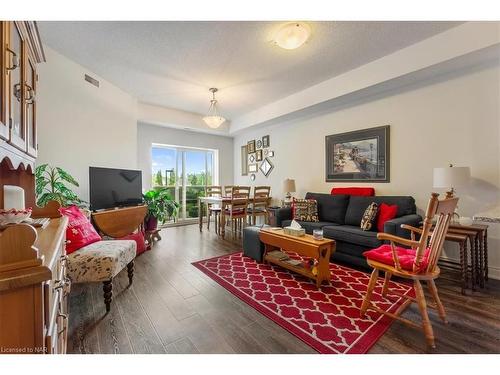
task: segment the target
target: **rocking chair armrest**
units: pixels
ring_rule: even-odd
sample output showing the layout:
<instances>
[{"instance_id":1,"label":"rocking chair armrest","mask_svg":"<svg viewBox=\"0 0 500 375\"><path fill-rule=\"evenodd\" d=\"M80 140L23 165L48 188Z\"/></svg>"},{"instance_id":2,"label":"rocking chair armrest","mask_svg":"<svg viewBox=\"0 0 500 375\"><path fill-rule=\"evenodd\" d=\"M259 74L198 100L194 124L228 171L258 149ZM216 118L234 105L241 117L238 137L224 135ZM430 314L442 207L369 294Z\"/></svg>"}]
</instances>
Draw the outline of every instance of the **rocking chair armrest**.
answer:
<instances>
[{"instance_id":1,"label":"rocking chair armrest","mask_svg":"<svg viewBox=\"0 0 500 375\"><path fill-rule=\"evenodd\" d=\"M385 240L396 243L412 247L416 247L420 244L418 243L420 242L412 240L400 237L386 233L378 233L377 235L377 239L381 240Z\"/></svg>"},{"instance_id":2,"label":"rocking chair armrest","mask_svg":"<svg viewBox=\"0 0 500 375\"><path fill-rule=\"evenodd\" d=\"M417 228L407 224L402 224L401 227L403 229L405 229L415 233L422 234L423 232L423 230L419 228ZM430 232L429 231L428 236L431 236L432 234L432 232Z\"/></svg>"}]
</instances>

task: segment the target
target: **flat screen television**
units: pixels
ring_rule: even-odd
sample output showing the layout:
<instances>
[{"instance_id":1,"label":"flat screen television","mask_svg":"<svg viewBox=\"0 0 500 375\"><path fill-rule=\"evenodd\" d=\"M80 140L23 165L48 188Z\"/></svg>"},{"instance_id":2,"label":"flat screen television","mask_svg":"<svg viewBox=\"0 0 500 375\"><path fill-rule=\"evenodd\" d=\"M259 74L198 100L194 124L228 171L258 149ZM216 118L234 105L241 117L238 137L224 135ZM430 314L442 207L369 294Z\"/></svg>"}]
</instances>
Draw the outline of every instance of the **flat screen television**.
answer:
<instances>
[{"instance_id":1,"label":"flat screen television","mask_svg":"<svg viewBox=\"0 0 500 375\"><path fill-rule=\"evenodd\" d=\"M114 169L110 168L94 167L89 167L90 203L90 210L95 210L138 205L143 202L142 193L142 172L137 170Z\"/></svg>"}]
</instances>

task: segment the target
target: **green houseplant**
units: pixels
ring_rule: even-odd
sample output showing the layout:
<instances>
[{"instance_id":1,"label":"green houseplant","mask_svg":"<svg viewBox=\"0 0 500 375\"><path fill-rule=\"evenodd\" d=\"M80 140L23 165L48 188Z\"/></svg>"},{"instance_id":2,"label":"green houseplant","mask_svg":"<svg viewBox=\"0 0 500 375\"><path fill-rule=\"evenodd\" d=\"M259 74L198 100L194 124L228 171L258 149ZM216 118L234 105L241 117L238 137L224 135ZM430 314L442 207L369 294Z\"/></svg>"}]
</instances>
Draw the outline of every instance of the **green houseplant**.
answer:
<instances>
[{"instance_id":1,"label":"green houseplant","mask_svg":"<svg viewBox=\"0 0 500 375\"><path fill-rule=\"evenodd\" d=\"M43 207L51 200L57 201L64 207L72 205L76 205L82 208L86 208L88 203L81 199L73 192L69 186L79 186L78 182L68 173L61 168L57 167L52 167L47 164L42 164L35 169L35 179L37 203L38 207Z\"/></svg>"},{"instance_id":2,"label":"green houseplant","mask_svg":"<svg viewBox=\"0 0 500 375\"><path fill-rule=\"evenodd\" d=\"M179 204L173 200L166 189L160 189L158 190L151 190L146 192L143 196L144 200L148 207L148 212L146 218L146 230L155 230L159 222L163 223L170 217L176 218L178 214Z\"/></svg>"}]
</instances>

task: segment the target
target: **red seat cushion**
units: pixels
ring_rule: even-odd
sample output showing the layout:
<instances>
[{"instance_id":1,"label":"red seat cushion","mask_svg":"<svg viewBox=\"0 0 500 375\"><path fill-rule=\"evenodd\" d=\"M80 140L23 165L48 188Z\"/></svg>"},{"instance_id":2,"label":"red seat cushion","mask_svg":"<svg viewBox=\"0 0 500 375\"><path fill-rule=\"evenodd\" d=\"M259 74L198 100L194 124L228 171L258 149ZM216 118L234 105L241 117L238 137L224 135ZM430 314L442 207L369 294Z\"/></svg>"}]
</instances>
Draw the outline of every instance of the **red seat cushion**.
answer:
<instances>
[{"instance_id":1,"label":"red seat cushion","mask_svg":"<svg viewBox=\"0 0 500 375\"><path fill-rule=\"evenodd\" d=\"M364 252L363 255L368 259L392 266L396 266L395 265L392 252L390 244L384 244L377 248ZM413 271L413 265L415 258L416 254L416 250L400 247L396 246L395 248L400 264L401 268L408 271ZM416 272L421 272L425 270L428 264L429 249L426 249L420 265L420 269Z\"/></svg>"},{"instance_id":2,"label":"red seat cushion","mask_svg":"<svg viewBox=\"0 0 500 375\"><path fill-rule=\"evenodd\" d=\"M371 187L334 187L331 191L331 195L342 195L363 196L374 196L375 194L375 189Z\"/></svg>"},{"instance_id":3,"label":"red seat cushion","mask_svg":"<svg viewBox=\"0 0 500 375\"><path fill-rule=\"evenodd\" d=\"M382 203L379 207L378 213L377 224L377 230L380 232L384 232L384 225L386 221L393 219L397 215L398 207L397 205L387 205L386 203Z\"/></svg>"},{"instance_id":4,"label":"red seat cushion","mask_svg":"<svg viewBox=\"0 0 500 375\"><path fill-rule=\"evenodd\" d=\"M88 219L80 210L77 206L71 206L69 207L63 207L59 210L61 214L68 217L69 221L66 231L66 241L67 239L66 249L67 255L81 248L93 243L101 240L101 238Z\"/></svg>"},{"instance_id":5,"label":"red seat cushion","mask_svg":"<svg viewBox=\"0 0 500 375\"><path fill-rule=\"evenodd\" d=\"M121 238L116 238L119 240L132 240L136 242L137 246L136 251L136 255L138 255L146 251L146 247L145 240L143 233L140 231L136 232L138 233L133 233L125 236Z\"/></svg>"}]
</instances>

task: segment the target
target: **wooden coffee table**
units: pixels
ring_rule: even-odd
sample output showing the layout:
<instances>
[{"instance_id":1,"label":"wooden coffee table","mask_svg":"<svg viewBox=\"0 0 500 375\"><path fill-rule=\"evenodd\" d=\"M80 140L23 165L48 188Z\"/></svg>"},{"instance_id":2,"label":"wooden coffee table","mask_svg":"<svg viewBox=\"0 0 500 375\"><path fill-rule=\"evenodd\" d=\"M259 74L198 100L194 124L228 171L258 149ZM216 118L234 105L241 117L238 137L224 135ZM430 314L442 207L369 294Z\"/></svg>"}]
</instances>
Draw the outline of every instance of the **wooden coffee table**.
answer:
<instances>
[{"instance_id":1,"label":"wooden coffee table","mask_svg":"<svg viewBox=\"0 0 500 375\"><path fill-rule=\"evenodd\" d=\"M261 228L259 236L261 242L265 244L264 261L275 264L292 271L298 273L315 281L318 288L320 287L323 281L330 282L330 275L329 262L331 254L335 251L336 244L334 240L329 239L315 240L313 236L307 234L300 237L285 234L283 229ZM316 259L318 261L317 268L317 275L313 274L311 270L303 266L299 265L295 266L271 256L268 253L276 250L287 251L296 253L302 256Z\"/></svg>"}]
</instances>

